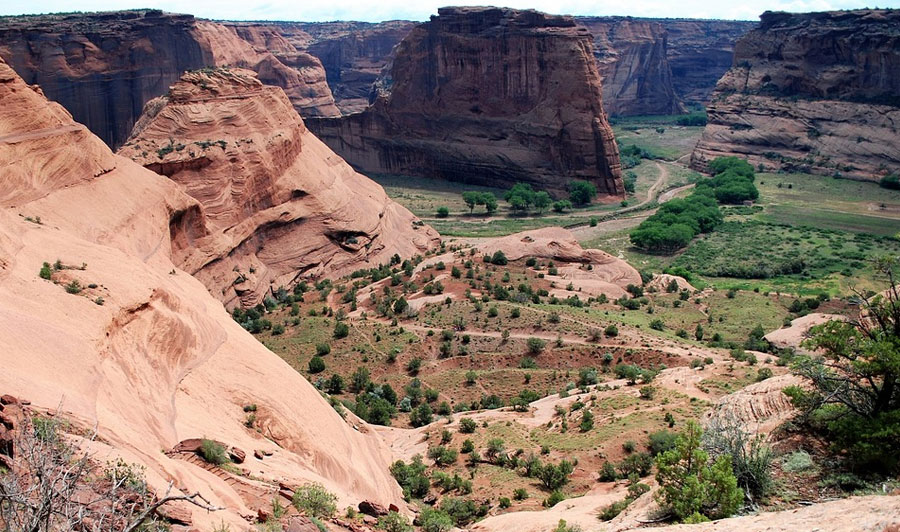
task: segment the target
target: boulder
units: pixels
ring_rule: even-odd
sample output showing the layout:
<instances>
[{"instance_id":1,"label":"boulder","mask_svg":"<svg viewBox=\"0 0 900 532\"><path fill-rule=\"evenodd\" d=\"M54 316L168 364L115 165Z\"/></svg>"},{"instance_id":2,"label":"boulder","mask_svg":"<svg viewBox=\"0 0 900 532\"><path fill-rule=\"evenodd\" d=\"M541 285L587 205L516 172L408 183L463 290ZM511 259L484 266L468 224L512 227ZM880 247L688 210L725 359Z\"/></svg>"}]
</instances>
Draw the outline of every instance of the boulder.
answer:
<instances>
[{"instance_id":1,"label":"boulder","mask_svg":"<svg viewBox=\"0 0 900 532\"><path fill-rule=\"evenodd\" d=\"M376 502L371 501L363 501L358 504L358 508L361 513L371 516L377 517L382 516L388 514L388 510L382 505Z\"/></svg>"}]
</instances>

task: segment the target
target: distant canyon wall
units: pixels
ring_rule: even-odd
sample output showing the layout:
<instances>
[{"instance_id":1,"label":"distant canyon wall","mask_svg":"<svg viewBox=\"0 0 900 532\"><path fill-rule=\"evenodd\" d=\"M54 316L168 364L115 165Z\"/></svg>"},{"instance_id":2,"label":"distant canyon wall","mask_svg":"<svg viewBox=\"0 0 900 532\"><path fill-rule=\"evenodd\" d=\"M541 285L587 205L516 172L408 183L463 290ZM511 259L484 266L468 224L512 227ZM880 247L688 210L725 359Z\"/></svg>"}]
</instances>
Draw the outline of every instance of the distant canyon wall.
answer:
<instances>
[{"instance_id":1,"label":"distant canyon wall","mask_svg":"<svg viewBox=\"0 0 900 532\"><path fill-rule=\"evenodd\" d=\"M603 108L600 76L593 55L592 39L589 31L570 17L501 8L442 8L430 22L417 25L395 49L388 83L373 104L363 112L337 119L308 119L308 127L350 163L366 172L440 178L484 185L507 186L521 180L549 190L563 191L572 178L593 181L601 193L618 196L623 193L618 150Z\"/></svg>"},{"instance_id":2,"label":"distant canyon wall","mask_svg":"<svg viewBox=\"0 0 900 532\"><path fill-rule=\"evenodd\" d=\"M721 155L739 155L766 170L798 171L860 179L878 179L890 173L900 172L900 146L897 142L900 123L900 10L858 10L852 11L795 14L768 12L762 15L760 25L737 43L734 66L719 82L708 109L710 121L692 156L693 167L703 170L709 160Z\"/></svg>"},{"instance_id":3,"label":"distant canyon wall","mask_svg":"<svg viewBox=\"0 0 900 532\"><path fill-rule=\"evenodd\" d=\"M281 59L267 49L269 43L244 40L236 28L199 20L190 15L168 14L157 9L101 13L0 17L0 55L27 83L40 85L47 97L62 104L78 122L83 123L110 146L118 147L129 135L146 102L165 93L183 72L210 66L232 65L253 69L264 82L282 87L297 110L305 116L334 116L339 114L318 59L304 52L286 49L279 51ZM253 33L241 31L249 38Z\"/></svg>"},{"instance_id":4,"label":"distant canyon wall","mask_svg":"<svg viewBox=\"0 0 900 532\"><path fill-rule=\"evenodd\" d=\"M755 26L756 22L673 19L649 19L626 17L575 17L594 35L594 49L603 82L604 107L610 115L668 114L682 112L686 103L706 102L719 78L732 66L734 42ZM373 23L339 21L318 23L267 23L299 49L307 51L322 61L337 105L344 114L359 112L374 100L376 82L389 68L392 50L417 23L408 21L392 21Z\"/></svg>"}]
</instances>

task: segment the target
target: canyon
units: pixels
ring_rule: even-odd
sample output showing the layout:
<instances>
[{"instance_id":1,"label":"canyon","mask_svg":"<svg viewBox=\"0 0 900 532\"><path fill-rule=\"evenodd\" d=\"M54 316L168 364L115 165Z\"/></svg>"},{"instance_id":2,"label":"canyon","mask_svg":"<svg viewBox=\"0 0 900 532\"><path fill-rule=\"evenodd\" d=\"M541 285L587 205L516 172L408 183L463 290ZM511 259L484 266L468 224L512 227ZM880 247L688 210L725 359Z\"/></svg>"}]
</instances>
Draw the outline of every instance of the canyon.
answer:
<instances>
[{"instance_id":1,"label":"canyon","mask_svg":"<svg viewBox=\"0 0 900 532\"><path fill-rule=\"evenodd\" d=\"M356 172L309 132L281 88L264 85L253 72L241 69L219 68L187 73L163 96L150 102L120 154L181 185L184 191L200 203L200 210L185 210L173 224L173 259L184 270L200 279L227 306L253 307L280 287L289 287L301 281L344 276L358 269L371 268L390 261L393 255L408 257L425 252L437 245L439 235L388 198L380 186Z\"/></svg>"},{"instance_id":2,"label":"canyon","mask_svg":"<svg viewBox=\"0 0 900 532\"><path fill-rule=\"evenodd\" d=\"M128 137L146 102L161 95L186 71L211 66L232 65L256 70L264 82L282 87L297 110L306 116L335 116L339 113L327 84L321 63L311 55L293 50L280 50L287 64L259 45L259 41L248 42L239 36L235 28L196 19L190 15L168 14L157 9L103 13L44 15L20 17L0 17L0 55L28 84L38 84L49 98L63 105L79 123L83 123L110 146L116 149Z\"/></svg>"},{"instance_id":3,"label":"canyon","mask_svg":"<svg viewBox=\"0 0 900 532\"><path fill-rule=\"evenodd\" d=\"M340 118L309 119L309 128L350 163L365 172L440 178L470 183L509 186L520 181L553 191L564 191L570 179L593 181L602 194L620 196L623 192L618 151L602 105L601 82L593 55L590 32L569 17L500 8L441 8L437 17L413 29L395 49L389 80L375 102L363 112Z\"/></svg>"},{"instance_id":4,"label":"canyon","mask_svg":"<svg viewBox=\"0 0 900 532\"><path fill-rule=\"evenodd\" d=\"M893 10L859 10L852 11L799 14L768 12L762 15L760 26L743 37L736 45L734 65L719 82L708 109L709 122L692 156L692 167L703 170L711 159L724 155L737 155L766 171L793 171L874 181L900 171L900 148L896 145L897 125L900 120L900 79L895 75L900 68L900 12Z\"/></svg>"}]
</instances>

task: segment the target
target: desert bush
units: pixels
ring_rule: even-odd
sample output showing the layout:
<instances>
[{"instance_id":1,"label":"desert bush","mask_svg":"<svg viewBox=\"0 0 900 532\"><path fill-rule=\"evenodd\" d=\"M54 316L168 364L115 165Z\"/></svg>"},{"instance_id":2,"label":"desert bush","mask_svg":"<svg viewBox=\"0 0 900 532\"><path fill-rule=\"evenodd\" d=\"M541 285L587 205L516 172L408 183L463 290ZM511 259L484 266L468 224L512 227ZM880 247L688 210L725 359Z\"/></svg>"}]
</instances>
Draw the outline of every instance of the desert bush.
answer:
<instances>
[{"instance_id":1,"label":"desert bush","mask_svg":"<svg viewBox=\"0 0 900 532\"><path fill-rule=\"evenodd\" d=\"M464 417L460 419L459 424L459 429L460 433L467 434L474 433L478 424L473 419Z\"/></svg>"},{"instance_id":2,"label":"desert bush","mask_svg":"<svg viewBox=\"0 0 900 532\"><path fill-rule=\"evenodd\" d=\"M310 516L320 518L327 518L333 516L337 509L336 506L337 497L326 489L321 484L315 483L307 483L295 489L292 501L294 507Z\"/></svg>"},{"instance_id":3,"label":"desert bush","mask_svg":"<svg viewBox=\"0 0 900 532\"><path fill-rule=\"evenodd\" d=\"M404 497L408 500L412 498L421 498L427 495L430 487L430 482L426 474L426 467L422 461L422 457L416 454L408 465L402 460L395 461L391 466L390 471L392 475L404 491Z\"/></svg>"},{"instance_id":4,"label":"desert bush","mask_svg":"<svg viewBox=\"0 0 900 532\"><path fill-rule=\"evenodd\" d=\"M695 421L688 421L685 430L677 437L675 448L658 455L656 459L657 471L656 479L660 486L657 496L657 501L663 508L682 520L696 513L712 519L716 519L730 516L738 509L743 499L743 493L737 484L728 455L723 455L711 462L708 455L701 447L703 431Z\"/></svg>"},{"instance_id":5,"label":"desert bush","mask_svg":"<svg viewBox=\"0 0 900 532\"><path fill-rule=\"evenodd\" d=\"M436 509L424 507L419 517L420 525L422 528L423 532L447 532L453 528L455 524L452 518L446 512Z\"/></svg>"},{"instance_id":6,"label":"desert bush","mask_svg":"<svg viewBox=\"0 0 900 532\"><path fill-rule=\"evenodd\" d=\"M313 356L310 360L308 364L309 373L314 374L320 373L326 369L325 361L319 356Z\"/></svg>"},{"instance_id":7,"label":"desert bush","mask_svg":"<svg viewBox=\"0 0 900 532\"><path fill-rule=\"evenodd\" d=\"M208 463L216 465L222 465L228 461L225 448L221 444L209 439L201 439L200 456Z\"/></svg>"}]
</instances>

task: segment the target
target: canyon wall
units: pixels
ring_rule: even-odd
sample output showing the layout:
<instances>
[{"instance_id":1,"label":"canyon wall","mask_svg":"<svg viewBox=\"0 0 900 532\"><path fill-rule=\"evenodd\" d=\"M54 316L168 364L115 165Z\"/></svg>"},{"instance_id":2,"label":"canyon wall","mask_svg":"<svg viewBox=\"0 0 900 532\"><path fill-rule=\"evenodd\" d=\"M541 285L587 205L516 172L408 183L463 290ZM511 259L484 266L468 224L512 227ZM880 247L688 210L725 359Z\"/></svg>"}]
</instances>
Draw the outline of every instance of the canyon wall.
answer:
<instances>
[{"instance_id":1,"label":"canyon wall","mask_svg":"<svg viewBox=\"0 0 900 532\"><path fill-rule=\"evenodd\" d=\"M194 16L170 14L155 9L104 13L47 15L19 17L0 17L0 55L28 84L39 84L49 98L62 104L73 116L112 147L117 147L127 138L145 103L152 98L162 95L185 71L211 66L228 64L253 68L265 82L283 87L297 110L308 116L335 116L340 113L335 106L320 63L311 55L295 53L296 62L288 66L266 50L256 49L230 28L209 22L198 21Z\"/></svg>"},{"instance_id":2,"label":"canyon wall","mask_svg":"<svg viewBox=\"0 0 900 532\"><path fill-rule=\"evenodd\" d=\"M350 114L364 110L369 104L373 86L389 63L392 50L409 32L417 23L408 21L387 21L379 23L347 22L303 23L277 23L277 30L299 47L319 59L323 64L334 99L343 114Z\"/></svg>"},{"instance_id":3,"label":"canyon wall","mask_svg":"<svg viewBox=\"0 0 900 532\"><path fill-rule=\"evenodd\" d=\"M587 27L594 36L594 51L602 78L604 107L609 115L642 115L683 113L685 109L675 91L668 59L667 32L661 24L650 20L616 17L578 17L577 21Z\"/></svg>"},{"instance_id":4,"label":"canyon wall","mask_svg":"<svg viewBox=\"0 0 900 532\"><path fill-rule=\"evenodd\" d=\"M602 106L602 90L589 31L569 17L500 8L442 8L431 21L415 27L397 47L386 89L366 111L338 119L309 119L306 124L325 142L356 167L368 172L438 178L505 187L521 180L552 191L563 191L572 178L593 181L602 194L619 195L623 194L618 149Z\"/></svg>"},{"instance_id":5,"label":"canyon wall","mask_svg":"<svg viewBox=\"0 0 900 532\"><path fill-rule=\"evenodd\" d=\"M47 101L38 89L29 86L0 59L0 280L0 391L30 400L37 412L59 411L73 434L97 434L97 439L74 439L101 465L120 460L143 467L148 484L160 495L170 486L173 495L200 492L219 512L184 507L187 521L200 531L227 525L233 530L250 530L261 510L269 512L280 489L316 481L338 496L339 508L369 499L383 505L402 504L402 492L388 471L392 458L387 446L362 422L347 423L303 377L236 323L203 284L178 267L181 242L215 232L215 220L203 221L204 206L182 191L177 183L116 154L58 104ZM215 473L171 450L183 440L207 437L243 451L242 465ZM246 427L245 405L256 404L256 430ZM61 265L39 276L44 261ZM322 165L341 166L333 154ZM303 149L322 154L313 145Z\"/></svg>"},{"instance_id":6,"label":"canyon wall","mask_svg":"<svg viewBox=\"0 0 900 532\"><path fill-rule=\"evenodd\" d=\"M762 15L760 26L743 37L736 46L734 66L719 82L708 109L709 123L692 156L692 166L702 170L710 159L723 155L737 155L766 170L798 171L860 179L878 179L892 172L900 172L900 146L897 141L900 124L900 10L857 10L851 11L798 14L768 12Z\"/></svg>"},{"instance_id":7,"label":"canyon wall","mask_svg":"<svg viewBox=\"0 0 900 532\"><path fill-rule=\"evenodd\" d=\"M187 213L181 221L187 229L177 241L172 255L181 268L197 277L228 306L253 306L280 286L289 287L298 280L343 276L355 270L387 263L395 253L405 258L422 253L438 244L438 234L388 198L380 186L356 172L309 132L280 87L263 85L253 72L241 69L219 68L187 73L164 96L149 102L131 137L119 153L176 182L203 207L200 212ZM204 220L204 230L194 222Z\"/></svg>"},{"instance_id":8,"label":"canyon wall","mask_svg":"<svg viewBox=\"0 0 900 532\"><path fill-rule=\"evenodd\" d=\"M677 96L685 102L692 103L706 103L720 78L732 67L735 43L745 34L756 26L757 22L743 21L675 19L648 19L657 22L667 31L668 41L667 58L671 69L673 86Z\"/></svg>"}]
</instances>

